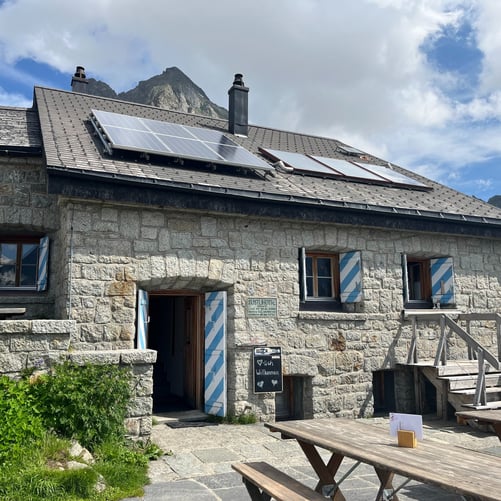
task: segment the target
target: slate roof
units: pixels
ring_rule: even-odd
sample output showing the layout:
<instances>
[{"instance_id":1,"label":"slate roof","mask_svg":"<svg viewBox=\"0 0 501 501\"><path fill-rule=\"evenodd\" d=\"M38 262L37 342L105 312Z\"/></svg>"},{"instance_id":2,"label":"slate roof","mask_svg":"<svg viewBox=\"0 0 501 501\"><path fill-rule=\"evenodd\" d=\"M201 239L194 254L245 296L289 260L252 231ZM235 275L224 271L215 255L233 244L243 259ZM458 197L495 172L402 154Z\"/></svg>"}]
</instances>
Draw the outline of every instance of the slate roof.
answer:
<instances>
[{"instance_id":1,"label":"slate roof","mask_svg":"<svg viewBox=\"0 0 501 501\"><path fill-rule=\"evenodd\" d=\"M112 157L106 153L89 120L91 109L101 110L217 130L227 133L227 121L218 119L166 110L154 107L66 91L35 87L34 107L38 112L48 170L104 178L129 181L173 188L186 188L190 190L227 196L334 208L349 208L367 213L409 214L414 217L456 221L467 221L501 227L501 210L481 200L463 194L397 166L394 169L431 187L429 191L363 183L278 172L273 175L237 175L220 169L212 170L186 168L169 159L141 161L116 151ZM337 148L341 143L332 139L250 125L247 139L227 134L235 141L259 156L259 147L313 154L336 158L353 159L342 154ZM369 155L370 162L386 165L383 161Z\"/></svg>"},{"instance_id":2,"label":"slate roof","mask_svg":"<svg viewBox=\"0 0 501 501\"><path fill-rule=\"evenodd\" d=\"M41 135L37 113L33 110L22 108L0 106L0 150L11 152L40 152L42 144L41 139Z\"/></svg>"}]
</instances>

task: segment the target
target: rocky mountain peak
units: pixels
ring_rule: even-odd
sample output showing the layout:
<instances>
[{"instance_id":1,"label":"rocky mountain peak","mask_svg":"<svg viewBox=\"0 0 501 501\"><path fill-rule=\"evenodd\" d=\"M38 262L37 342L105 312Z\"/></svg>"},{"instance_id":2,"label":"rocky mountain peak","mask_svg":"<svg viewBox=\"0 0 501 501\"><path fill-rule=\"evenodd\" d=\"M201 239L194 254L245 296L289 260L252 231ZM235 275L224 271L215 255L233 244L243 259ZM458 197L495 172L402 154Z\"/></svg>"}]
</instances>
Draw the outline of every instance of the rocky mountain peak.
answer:
<instances>
[{"instance_id":1,"label":"rocky mountain peak","mask_svg":"<svg viewBox=\"0 0 501 501\"><path fill-rule=\"evenodd\" d=\"M228 113L226 109L212 102L201 88L196 85L192 80L177 67L167 68L160 74L139 82L135 88L117 94L107 83L90 78L88 82L87 93L95 95L155 106L166 109L202 115L217 118L227 119Z\"/></svg>"}]
</instances>

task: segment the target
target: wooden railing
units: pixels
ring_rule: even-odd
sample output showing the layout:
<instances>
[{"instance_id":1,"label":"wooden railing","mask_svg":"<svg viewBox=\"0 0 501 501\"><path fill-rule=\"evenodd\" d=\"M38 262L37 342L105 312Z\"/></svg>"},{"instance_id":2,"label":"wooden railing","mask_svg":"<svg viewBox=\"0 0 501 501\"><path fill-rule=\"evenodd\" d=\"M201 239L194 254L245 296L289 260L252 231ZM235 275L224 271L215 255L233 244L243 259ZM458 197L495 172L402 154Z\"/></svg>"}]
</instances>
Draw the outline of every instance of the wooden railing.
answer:
<instances>
[{"instance_id":1,"label":"wooden railing","mask_svg":"<svg viewBox=\"0 0 501 501\"><path fill-rule=\"evenodd\" d=\"M474 313L464 314L456 312L432 311L422 312L406 312L404 316L412 321L413 332L408 356L407 363L418 363L417 342L418 337L417 326L418 319L439 323L440 335L434 362L434 366L447 365L448 358L447 345L447 337L453 333L467 343L469 360L477 360L478 366L478 373L474 398L474 405L486 405L486 385L485 378L487 363L496 370L501 370L501 315L494 313ZM475 321L495 321L496 325L497 356L492 353L471 336L471 324ZM467 331L458 325L458 321L465 321L467 325ZM452 320L453 315L457 320Z\"/></svg>"}]
</instances>

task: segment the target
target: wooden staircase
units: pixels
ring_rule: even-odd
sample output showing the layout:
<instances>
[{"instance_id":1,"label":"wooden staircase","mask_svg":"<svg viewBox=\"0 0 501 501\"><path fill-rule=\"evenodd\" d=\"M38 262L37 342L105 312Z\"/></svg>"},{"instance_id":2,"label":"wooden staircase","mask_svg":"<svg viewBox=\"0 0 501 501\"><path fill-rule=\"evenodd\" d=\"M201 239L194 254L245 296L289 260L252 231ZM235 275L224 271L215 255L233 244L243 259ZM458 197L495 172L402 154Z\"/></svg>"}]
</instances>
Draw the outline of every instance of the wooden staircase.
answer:
<instances>
[{"instance_id":1,"label":"wooden staircase","mask_svg":"<svg viewBox=\"0 0 501 501\"><path fill-rule=\"evenodd\" d=\"M451 314L444 311L434 311L425 313L416 312L403 317L412 321L413 335L406 365L414 366L416 404L419 413L421 405L418 397L421 393L419 375L421 374L436 388L437 404L437 416L447 419L448 403L457 411L464 410L465 406L475 409L492 409L501 408L501 315L481 313L477 314ZM418 320L425 320L429 327L430 322L435 322L440 331L436 355L434 360L418 360ZM478 342L472 333L472 324L478 321L491 321L495 322L497 350L487 349ZM449 360L448 355L448 342L453 336L456 341L461 340L466 343L469 360ZM467 327L463 328L459 323L465 323Z\"/></svg>"},{"instance_id":2,"label":"wooden staircase","mask_svg":"<svg viewBox=\"0 0 501 501\"><path fill-rule=\"evenodd\" d=\"M447 416L447 404L450 404L457 412L469 407L475 409L490 409L501 408L501 372L489 366L486 367L485 380L485 402L475 402L475 396L477 392L478 374L478 362L468 360L460 361L449 361L447 365L434 366L434 360L422 361L414 366L432 383L436 390L437 406L437 414L446 420Z\"/></svg>"}]
</instances>

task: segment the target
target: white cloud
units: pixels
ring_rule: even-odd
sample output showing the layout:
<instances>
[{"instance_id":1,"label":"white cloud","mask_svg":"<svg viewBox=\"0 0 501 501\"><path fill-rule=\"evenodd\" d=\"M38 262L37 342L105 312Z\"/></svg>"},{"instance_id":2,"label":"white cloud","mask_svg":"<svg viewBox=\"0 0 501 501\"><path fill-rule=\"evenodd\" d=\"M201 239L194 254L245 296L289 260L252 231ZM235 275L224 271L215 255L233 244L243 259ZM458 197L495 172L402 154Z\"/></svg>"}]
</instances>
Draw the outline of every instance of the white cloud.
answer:
<instances>
[{"instance_id":1,"label":"white cloud","mask_svg":"<svg viewBox=\"0 0 501 501\"><path fill-rule=\"evenodd\" d=\"M252 122L275 127L332 136L405 166L413 167L438 179L446 180L465 173L467 162L500 154L498 121L501 116L501 34L498 27L501 11L500 0L353 0L349 2L326 0L256 0L250 2L191 0L88 0L84 2L18 0L0 5L0 72L24 57L44 62L63 72L72 73L77 64L85 66L89 76L104 80L118 90L125 90L170 66L178 66L220 105L227 106L227 95L234 73L242 72L249 88L250 118ZM453 71L441 74L427 61L426 52L447 27L453 31L459 27L466 16L475 29L472 40L483 53L481 84L469 102L456 102L449 92L457 86L459 75Z\"/></svg>"},{"instance_id":2,"label":"white cloud","mask_svg":"<svg viewBox=\"0 0 501 501\"><path fill-rule=\"evenodd\" d=\"M29 100L23 95L15 93L9 93L0 87L0 102L2 106L22 107L25 108L31 107L32 103L32 100Z\"/></svg>"}]
</instances>

